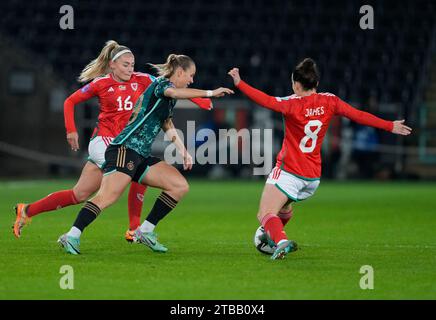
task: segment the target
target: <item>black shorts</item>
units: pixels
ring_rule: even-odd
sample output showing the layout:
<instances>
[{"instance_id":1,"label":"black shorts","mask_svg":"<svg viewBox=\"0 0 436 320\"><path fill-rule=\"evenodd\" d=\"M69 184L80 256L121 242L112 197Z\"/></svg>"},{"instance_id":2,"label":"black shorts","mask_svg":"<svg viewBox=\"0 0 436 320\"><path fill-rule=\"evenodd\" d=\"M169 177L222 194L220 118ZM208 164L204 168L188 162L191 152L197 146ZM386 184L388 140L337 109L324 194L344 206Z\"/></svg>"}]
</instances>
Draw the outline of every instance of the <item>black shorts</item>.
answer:
<instances>
[{"instance_id":1,"label":"black shorts","mask_svg":"<svg viewBox=\"0 0 436 320\"><path fill-rule=\"evenodd\" d=\"M145 158L132 149L127 148L123 145L109 145L105 153L105 162L102 167L103 167L104 176L105 175L112 173L116 171L124 173L130 176L133 181L140 183L143 177L151 166L161 161L159 158L152 156Z\"/></svg>"}]
</instances>

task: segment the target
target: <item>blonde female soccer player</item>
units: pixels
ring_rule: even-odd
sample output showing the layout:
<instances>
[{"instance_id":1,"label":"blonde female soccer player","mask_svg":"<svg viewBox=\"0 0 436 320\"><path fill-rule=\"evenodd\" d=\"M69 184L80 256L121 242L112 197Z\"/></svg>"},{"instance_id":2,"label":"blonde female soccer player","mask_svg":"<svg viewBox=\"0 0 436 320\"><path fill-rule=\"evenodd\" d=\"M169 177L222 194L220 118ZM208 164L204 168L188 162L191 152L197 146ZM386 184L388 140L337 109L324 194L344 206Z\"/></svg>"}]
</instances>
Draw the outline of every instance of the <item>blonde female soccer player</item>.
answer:
<instances>
[{"instance_id":1,"label":"blonde female soccer player","mask_svg":"<svg viewBox=\"0 0 436 320\"><path fill-rule=\"evenodd\" d=\"M195 64L189 56L170 54L167 59L166 63L154 66L158 70L159 76L147 89L138 100L128 123L122 132L112 141L105 154L104 175L101 186L96 196L87 202L78 214L77 218L69 232L61 236L58 241L67 253L79 254L80 236L86 227L99 215L101 211L114 203L122 194L127 185L132 181L161 189L163 189L145 221L135 232L134 237L135 241L150 247L153 251L166 252L167 248L157 241L157 236L154 230L159 221L163 219L177 204L188 191L189 187L187 181L177 169L163 161L151 155L151 145L162 128L175 144L179 152L183 156L184 170L192 169L192 159L176 132L172 120L173 109L177 99L186 99L200 97L221 97L227 94L233 94L232 90L225 88L220 88L213 90L203 90L187 88L193 81L196 70Z\"/></svg>"},{"instance_id":2,"label":"blonde female soccer player","mask_svg":"<svg viewBox=\"0 0 436 320\"><path fill-rule=\"evenodd\" d=\"M91 138L88 149L89 155L88 160L83 169L80 178L72 189L54 192L43 198L30 204L18 203L15 207L16 218L13 228L14 235L19 239L23 227L30 218L42 213L55 210L83 202L98 190L102 179L102 166L105 160L104 156L106 149L112 140L122 131L131 115L134 105L139 97L155 79L152 75L134 71L135 58L131 50L124 45L120 45L115 41L111 40L106 42L98 57L90 62L83 70L78 78L81 83L88 83L68 97L64 104L64 112L67 140L72 150L77 151L79 147L79 138L74 119L74 110L76 105L84 102L94 97L98 97L100 110L97 123ZM127 241L132 241L133 232L140 224L143 196L146 189L143 185L134 182L130 185L128 200L129 228L126 233L125 237ZM205 109L209 109L211 105L210 99L194 99L193 102Z\"/></svg>"}]
</instances>

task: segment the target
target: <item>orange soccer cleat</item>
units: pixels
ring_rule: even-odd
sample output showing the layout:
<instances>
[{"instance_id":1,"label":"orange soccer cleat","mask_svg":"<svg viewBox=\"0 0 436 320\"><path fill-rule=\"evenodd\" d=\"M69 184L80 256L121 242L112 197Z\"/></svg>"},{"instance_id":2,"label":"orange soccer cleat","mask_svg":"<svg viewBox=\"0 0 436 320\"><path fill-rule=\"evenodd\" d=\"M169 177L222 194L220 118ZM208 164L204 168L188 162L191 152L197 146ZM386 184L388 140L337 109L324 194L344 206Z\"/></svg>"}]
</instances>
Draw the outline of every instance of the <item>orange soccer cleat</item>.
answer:
<instances>
[{"instance_id":1,"label":"orange soccer cleat","mask_svg":"<svg viewBox=\"0 0 436 320\"><path fill-rule=\"evenodd\" d=\"M127 242L132 243L134 242L133 235L134 237L135 230L132 230L128 229L125 234L125 238Z\"/></svg>"},{"instance_id":2,"label":"orange soccer cleat","mask_svg":"<svg viewBox=\"0 0 436 320\"><path fill-rule=\"evenodd\" d=\"M15 236L15 237L20 238L22 229L26 224L30 223L31 219L26 215L27 204L21 203L19 203L14 207L16 215L16 219L15 222L13 226L13 232Z\"/></svg>"}]
</instances>

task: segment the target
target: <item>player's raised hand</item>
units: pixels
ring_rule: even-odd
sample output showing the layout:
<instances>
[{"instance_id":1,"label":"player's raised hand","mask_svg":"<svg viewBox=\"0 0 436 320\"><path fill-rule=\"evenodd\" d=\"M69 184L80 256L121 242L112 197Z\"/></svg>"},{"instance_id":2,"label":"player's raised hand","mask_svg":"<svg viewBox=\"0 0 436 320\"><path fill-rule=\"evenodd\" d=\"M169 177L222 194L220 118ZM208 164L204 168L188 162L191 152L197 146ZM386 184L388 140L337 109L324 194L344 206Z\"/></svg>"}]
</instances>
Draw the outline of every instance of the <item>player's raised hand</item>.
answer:
<instances>
[{"instance_id":1,"label":"player's raised hand","mask_svg":"<svg viewBox=\"0 0 436 320\"><path fill-rule=\"evenodd\" d=\"M79 140L78 133L76 132L72 132L67 134L67 139L68 143L73 151L75 151L79 150Z\"/></svg>"},{"instance_id":2,"label":"player's raised hand","mask_svg":"<svg viewBox=\"0 0 436 320\"><path fill-rule=\"evenodd\" d=\"M212 97L221 97L227 94L234 94L234 91L230 89L221 87L212 91Z\"/></svg>"},{"instance_id":3,"label":"player's raised hand","mask_svg":"<svg viewBox=\"0 0 436 320\"><path fill-rule=\"evenodd\" d=\"M402 135L408 135L411 133L412 129L404 124L405 120L396 120L398 121L393 121L393 126L392 133Z\"/></svg>"},{"instance_id":4,"label":"player's raised hand","mask_svg":"<svg viewBox=\"0 0 436 320\"><path fill-rule=\"evenodd\" d=\"M234 84L236 87L239 83L241 79L239 74L239 70L238 68L234 68L232 69L227 73L233 78Z\"/></svg>"}]
</instances>

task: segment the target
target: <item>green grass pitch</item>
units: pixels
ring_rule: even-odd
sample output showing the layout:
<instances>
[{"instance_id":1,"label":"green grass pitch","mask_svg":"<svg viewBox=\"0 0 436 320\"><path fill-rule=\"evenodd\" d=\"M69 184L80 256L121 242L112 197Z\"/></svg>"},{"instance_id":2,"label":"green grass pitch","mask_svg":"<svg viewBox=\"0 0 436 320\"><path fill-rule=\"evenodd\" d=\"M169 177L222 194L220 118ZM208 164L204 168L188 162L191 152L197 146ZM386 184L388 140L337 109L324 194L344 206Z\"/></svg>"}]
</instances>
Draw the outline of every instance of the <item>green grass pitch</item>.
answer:
<instances>
[{"instance_id":1,"label":"green grass pitch","mask_svg":"<svg viewBox=\"0 0 436 320\"><path fill-rule=\"evenodd\" d=\"M104 211L82 236L81 256L65 255L56 242L58 236L69 230L81 206L74 206L35 217L18 241L12 236L11 225L13 220L12 207L18 201L34 201L53 191L70 188L75 181L0 182L0 299L436 299L436 183L390 183L322 182L315 196L294 206L294 217L286 228L288 236L298 242L301 249L280 261L272 261L253 247L252 237L257 226L256 213L263 185L262 181L234 181L220 182L192 180L190 193L179 205L157 228L161 242L169 247L169 253L157 254L142 245L125 243L124 234L128 224L126 193L114 206ZM362 265L371 265L374 271L374 290L362 290L359 285L362 276L359 272ZM74 290L62 290L59 285L62 275L59 268L64 265L71 265L74 271ZM157 189L148 189L143 212L148 213L158 193Z\"/></svg>"}]
</instances>

